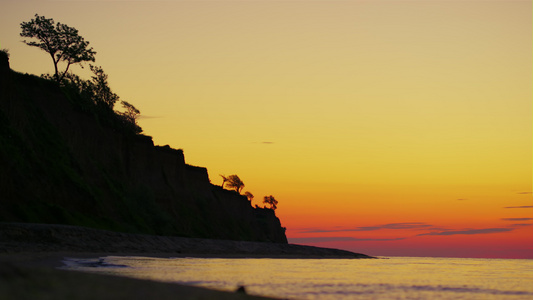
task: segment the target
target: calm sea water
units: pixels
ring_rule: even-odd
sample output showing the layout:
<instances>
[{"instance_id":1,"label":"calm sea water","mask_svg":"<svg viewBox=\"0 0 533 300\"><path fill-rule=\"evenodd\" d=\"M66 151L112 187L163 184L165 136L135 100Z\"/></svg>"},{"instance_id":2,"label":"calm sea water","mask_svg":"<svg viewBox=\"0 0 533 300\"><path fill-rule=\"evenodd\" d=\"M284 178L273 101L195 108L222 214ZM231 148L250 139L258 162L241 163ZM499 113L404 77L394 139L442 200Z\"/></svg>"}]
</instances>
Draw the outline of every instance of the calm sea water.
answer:
<instances>
[{"instance_id":1,"label":"calm sea water","mask_svg":"<svg viewBox=\"0 0 533 300\"><path fill-rule=\"evenodd\" d=\"M65 269L104 273L167 282L174 282L220 290L233 291L244 285L249 294L292 299L471 299L533 299L533 260L433 258L391 257L387 259L227 259L205 258L161 258L108 256L100 258L88 259L65 258Z\"/></svg>"}]
</instances>

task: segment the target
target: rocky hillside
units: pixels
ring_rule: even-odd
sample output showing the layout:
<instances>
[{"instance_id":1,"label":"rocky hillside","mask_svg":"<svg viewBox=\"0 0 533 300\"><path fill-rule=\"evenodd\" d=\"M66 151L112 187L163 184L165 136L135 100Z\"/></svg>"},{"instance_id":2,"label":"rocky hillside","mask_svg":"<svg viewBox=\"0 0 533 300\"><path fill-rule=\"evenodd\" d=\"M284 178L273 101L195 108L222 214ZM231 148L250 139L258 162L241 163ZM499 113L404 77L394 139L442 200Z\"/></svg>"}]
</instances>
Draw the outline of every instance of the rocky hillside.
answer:
<instances>
[{"instance_id":1,"label":"rocky hillside","mask_svg":"<svg viewBox=\"0 0 533 300\"><path fill-rule=\"evenodd\" d=\"M56 83L31 75L17 73L9 69L8 58L0 56L0 221L79 225L116 231L190 237L287 243L284 231L273 210L253 208L247 198L233 191L225 190L210 183L206 168L186 165L183 152L167 146L153 146L152 137L125 132L85 107L76 94L64 92Z\"/></svg>"}]
</instances>

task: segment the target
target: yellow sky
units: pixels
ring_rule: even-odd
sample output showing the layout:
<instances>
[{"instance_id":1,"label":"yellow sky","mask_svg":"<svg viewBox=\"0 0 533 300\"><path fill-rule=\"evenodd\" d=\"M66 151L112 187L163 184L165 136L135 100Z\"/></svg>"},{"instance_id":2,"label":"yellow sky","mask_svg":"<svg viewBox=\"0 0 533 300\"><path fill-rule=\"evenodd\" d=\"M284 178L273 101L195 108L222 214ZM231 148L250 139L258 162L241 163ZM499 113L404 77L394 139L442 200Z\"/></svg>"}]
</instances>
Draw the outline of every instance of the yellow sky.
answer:
<instances>
[{"instance_id":1,"label":"yellow sky","mask_svg":"<svg viewBox=\"0 0 533 300\"><path fill-rule=\"evenodd\" d=\"M208 167L212 183L221 184L218 174L238 174L257 199L272 194L280 201L278 213L290 237L299 235L299 230L312 227L363 226L399 222L425 222L454 229L499 227L502 218L532 218L533 209L503 209L509 206L531 206L532 170L532 9L530 1L83 1L9 1L3 1L0 13L0 47L10 49L12 69L37 74L52 72L52 63L45 53L20 42L20 22L29 20L37 13L77 28L97 52L97 63L109 74L111 86L116 93L139 108L144 118L139 121L146 134L153 136L155 143L184 149L187 163ZM524 226L512 232L532 233L533 227Z\"/></svg>"}]
</instances>

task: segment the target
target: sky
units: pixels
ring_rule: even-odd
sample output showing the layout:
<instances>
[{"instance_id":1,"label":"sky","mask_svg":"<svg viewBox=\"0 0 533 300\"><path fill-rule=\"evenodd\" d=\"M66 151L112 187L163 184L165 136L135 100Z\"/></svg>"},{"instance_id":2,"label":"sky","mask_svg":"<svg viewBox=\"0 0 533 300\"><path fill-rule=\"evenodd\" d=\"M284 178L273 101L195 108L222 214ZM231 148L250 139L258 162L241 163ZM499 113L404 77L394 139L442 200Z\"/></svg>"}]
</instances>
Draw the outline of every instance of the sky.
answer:
<instances>
[{"instance_id":1,"label":"sky","mask_svg":"<svg viewBox=\"0 0 533 300\"><path fill-rule=\"evenodd\" d=\"M140 125L156 144L184 149L186 163L207 168L212 184L222 184L221 175L237 174L255 197L252 204L262 205L263 196L272 195L280 202L276 211L291 243L338 248L379 256L409 256L533 258L532 131L532 1L402 1L398 0L298 1L253 0L249 1L103 1L0 0L0 48L9 48L11 69L38 75L54 71L52 62L45 52L21 43L20 23L32 19L36 13L76 28L96 52L96 63L106 71L112 90L141 111ZM87 66L73 71L87 77Z\"/></svg>"}]
</instances>

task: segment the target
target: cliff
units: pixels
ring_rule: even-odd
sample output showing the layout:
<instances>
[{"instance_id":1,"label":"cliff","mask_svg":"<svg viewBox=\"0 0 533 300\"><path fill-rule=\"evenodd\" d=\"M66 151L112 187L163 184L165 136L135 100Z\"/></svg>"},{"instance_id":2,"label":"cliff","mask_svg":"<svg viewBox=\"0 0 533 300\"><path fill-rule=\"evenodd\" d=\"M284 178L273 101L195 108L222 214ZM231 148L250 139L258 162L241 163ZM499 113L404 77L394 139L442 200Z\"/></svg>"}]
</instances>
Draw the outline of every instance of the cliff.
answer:
<instances>
[{"instance_id":1,"label":"cliff","mask_svg":"<svg viewBox=\"0 0 533 300\"><path fill-rule=\"evenodd\" d=\"M87 108L78 95L62 90L56 83L34 76L11 71L6 57L0 57L0 221L79 225L116 231L190 237L288 243L283 229L273 210L253 208L247 198L233 191L225 190L210 183L207 169L186 164L183 153L168 146L154 146L151 137L127 133Z\"/></svg>"}]
</instances>

